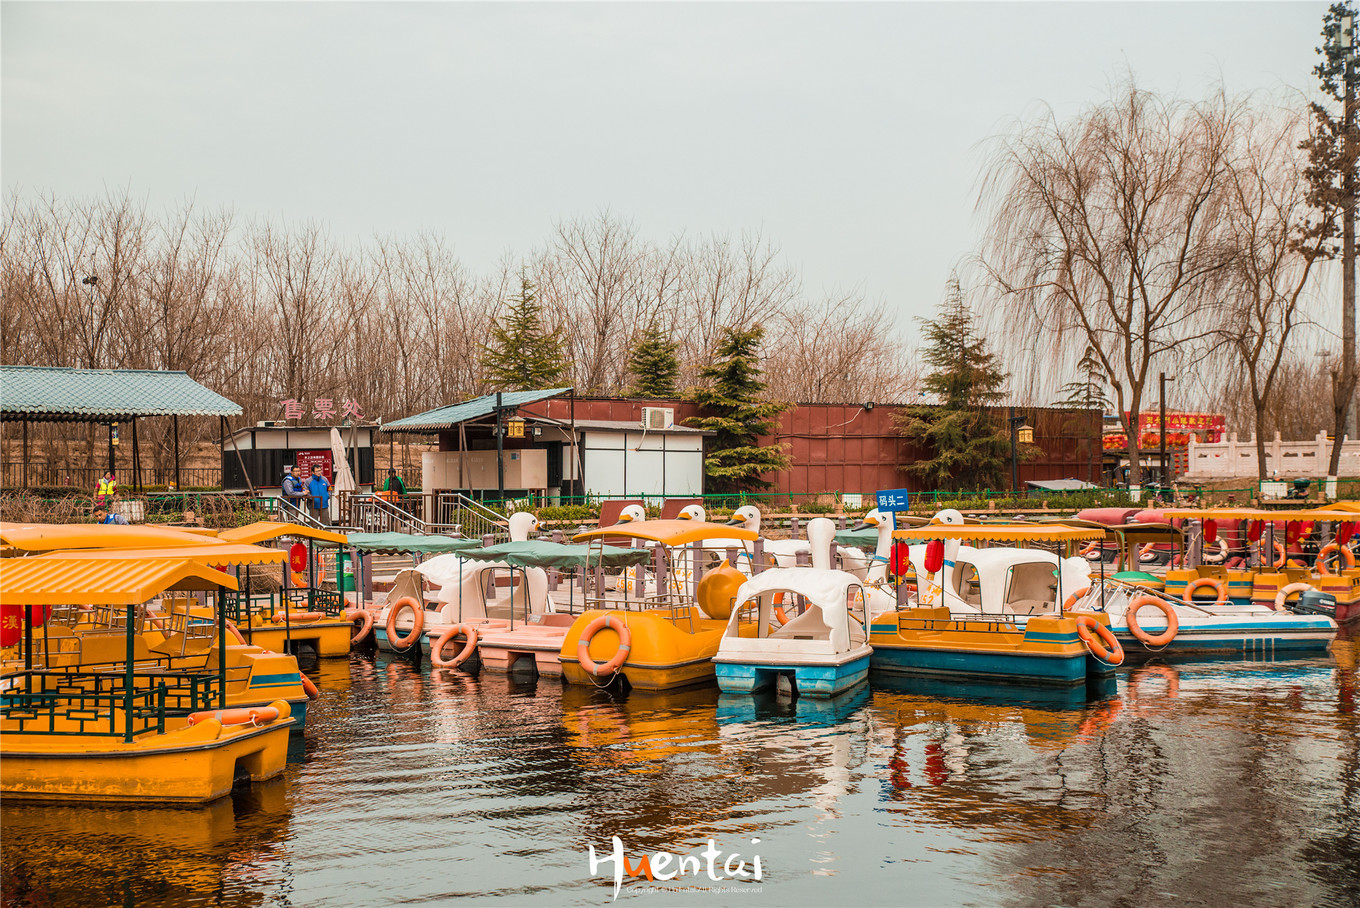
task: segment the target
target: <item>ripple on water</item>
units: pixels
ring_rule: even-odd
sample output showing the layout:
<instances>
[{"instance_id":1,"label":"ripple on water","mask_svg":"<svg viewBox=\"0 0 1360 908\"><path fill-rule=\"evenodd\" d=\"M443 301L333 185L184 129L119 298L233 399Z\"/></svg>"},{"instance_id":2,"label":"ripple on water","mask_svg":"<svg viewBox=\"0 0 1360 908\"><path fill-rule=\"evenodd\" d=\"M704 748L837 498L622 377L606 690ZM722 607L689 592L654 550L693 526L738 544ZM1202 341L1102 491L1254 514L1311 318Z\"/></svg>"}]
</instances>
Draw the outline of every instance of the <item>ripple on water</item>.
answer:
<instances>
[{"instance_id":1,"label":"ripple on water","mask_svg":"<svg viewBox=\"0 0 1360 908\"><path fill-rule=\"evenodd\" d=\"M345 906L475 899L601 905L613 895L607 871L590 878L585 846L604 851L617 834L634 860L646 850L696 853L712 838L723 852L762 857L761 891L740 896L740 904L1130 904L1153 896L1184 903L1360 905L1360 740L1355 709L1356 671L1330 660L1139 667L1123 673L1110 689L1047 691L891 679L830 702L722 695L712 688L658 694L609 692L413 668L397 660L357 660L314 667L323 691L284 779L236 790L231 798L195 810L3 804L5 904L274 905ZM684 893L645 894L631 882L619 900L683 904Z\"/></svg>"}]
</instances>

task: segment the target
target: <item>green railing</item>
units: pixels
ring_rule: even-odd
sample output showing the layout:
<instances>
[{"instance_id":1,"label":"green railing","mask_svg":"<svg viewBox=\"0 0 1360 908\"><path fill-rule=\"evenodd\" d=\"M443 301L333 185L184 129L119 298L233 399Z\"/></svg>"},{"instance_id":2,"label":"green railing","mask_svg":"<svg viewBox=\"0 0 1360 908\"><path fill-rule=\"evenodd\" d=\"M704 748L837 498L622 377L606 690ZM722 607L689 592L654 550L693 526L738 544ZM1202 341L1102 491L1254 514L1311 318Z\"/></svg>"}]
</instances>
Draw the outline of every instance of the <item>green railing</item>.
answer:
<instances>
[{"instance_id":1,"label":"green railing","mask_svg":"<svg viewBox=\"0 0 1360 908\"><path fill-rule=\"evenodd\" d=\"M138 672L129 689L126 673L31 670L4 675L0 703L0 714L6 723L5 734L75 735L121 737L126 741L149 731L164 732L167 717L183 717L196 710L213 708L219 702L220 686L217 675L179 672Z\"/></svg>"},{"instance_id":2,"label":"green railing","mask_svg":"<svg viewBox=\"0 0 1360 908\"><path fill-rule=\"evenodd\" d=\"M340 617L346 611L342 594L337 591L309 587L265 592L244 593L224 590L220 595L222 606L228 619L240 626L251 626L284 611L285 602L289 612L320 612L329 617Z\"/></svg>"}]
</instances>

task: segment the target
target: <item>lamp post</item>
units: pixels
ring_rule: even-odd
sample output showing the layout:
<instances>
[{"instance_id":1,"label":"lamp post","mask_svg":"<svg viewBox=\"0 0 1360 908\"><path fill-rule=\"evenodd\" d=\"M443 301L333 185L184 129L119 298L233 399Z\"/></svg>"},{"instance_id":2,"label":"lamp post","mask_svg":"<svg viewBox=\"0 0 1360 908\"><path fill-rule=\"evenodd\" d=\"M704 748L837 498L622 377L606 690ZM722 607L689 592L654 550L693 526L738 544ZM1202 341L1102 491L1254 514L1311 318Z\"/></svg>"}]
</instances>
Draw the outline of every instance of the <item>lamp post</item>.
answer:
<instances>
[{"instance_id":1,"label":"lamp post","mask_svg":"<svg viewBox=\"0 0 1360 908\"><path fill-rule=\"evenodd\" d=\"M1159 429L1160 433L1160 451L1159 458L1161 486L1169 490L1169 484L1166 441L1166 383L1175 381L1175 376L1162 372L1159 374L1160 400Z\"/></svg>"},{"instance_id":2,"label":"lamp post","mask_svg":"<svg viewBox=\"0 0 1360 908\"><path fill-rule=\"evenodd\" d=\"M1009 409L1009 417L1008 421L1011 435L1012 491L1018 493L1019 489L1018 466L1018 445L1023 444L1033 444L1033 428L1027 425L1025 415L1015 415L1015 409L1012 405Z\"/></svg>"}]
</instances>

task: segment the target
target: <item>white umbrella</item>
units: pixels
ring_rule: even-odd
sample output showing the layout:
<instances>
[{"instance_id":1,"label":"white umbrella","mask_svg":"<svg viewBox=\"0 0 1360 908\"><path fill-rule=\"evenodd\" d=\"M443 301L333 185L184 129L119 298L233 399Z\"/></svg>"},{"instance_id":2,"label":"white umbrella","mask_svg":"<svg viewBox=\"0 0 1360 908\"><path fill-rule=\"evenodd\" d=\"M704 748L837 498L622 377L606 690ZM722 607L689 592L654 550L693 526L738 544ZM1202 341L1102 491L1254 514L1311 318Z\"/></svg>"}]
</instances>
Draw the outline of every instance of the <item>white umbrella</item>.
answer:
<instances>
[{"instance_id":1,"label":"white umbrella","mask_svg":"<svg viewBox=\"0 0 1360 908\"><path fill-rule=\"evenodd\" d=\"M333 504L339 492L354 492L357 488L354 477L349 465L345 448L338 428L331 428L332 467L333 480L332 489L332 500Z\"/></svg>"}]
</instances>

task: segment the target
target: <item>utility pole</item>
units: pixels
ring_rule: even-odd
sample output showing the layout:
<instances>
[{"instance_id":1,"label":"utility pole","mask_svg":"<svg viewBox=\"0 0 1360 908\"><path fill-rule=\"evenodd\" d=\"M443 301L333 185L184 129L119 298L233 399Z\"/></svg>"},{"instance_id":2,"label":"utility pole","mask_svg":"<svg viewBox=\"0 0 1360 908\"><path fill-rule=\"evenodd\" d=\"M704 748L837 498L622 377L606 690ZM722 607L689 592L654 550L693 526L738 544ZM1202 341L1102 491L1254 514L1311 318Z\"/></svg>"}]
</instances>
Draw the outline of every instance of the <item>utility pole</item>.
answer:
<instances>
[{"instance_id":1,"label":"utility pole","mask_svg":"<svg viewBox=\"0 0 1360 908\"><path fill-rule=\"evenodd\" d=\"M498 498L501 506L504 507L505 492L504 481L504 433L505 429L504 422L504 411L502 401L502 392L498 391L496 397L496 428L498 472Z\"/></svg>"}]
</instances>

